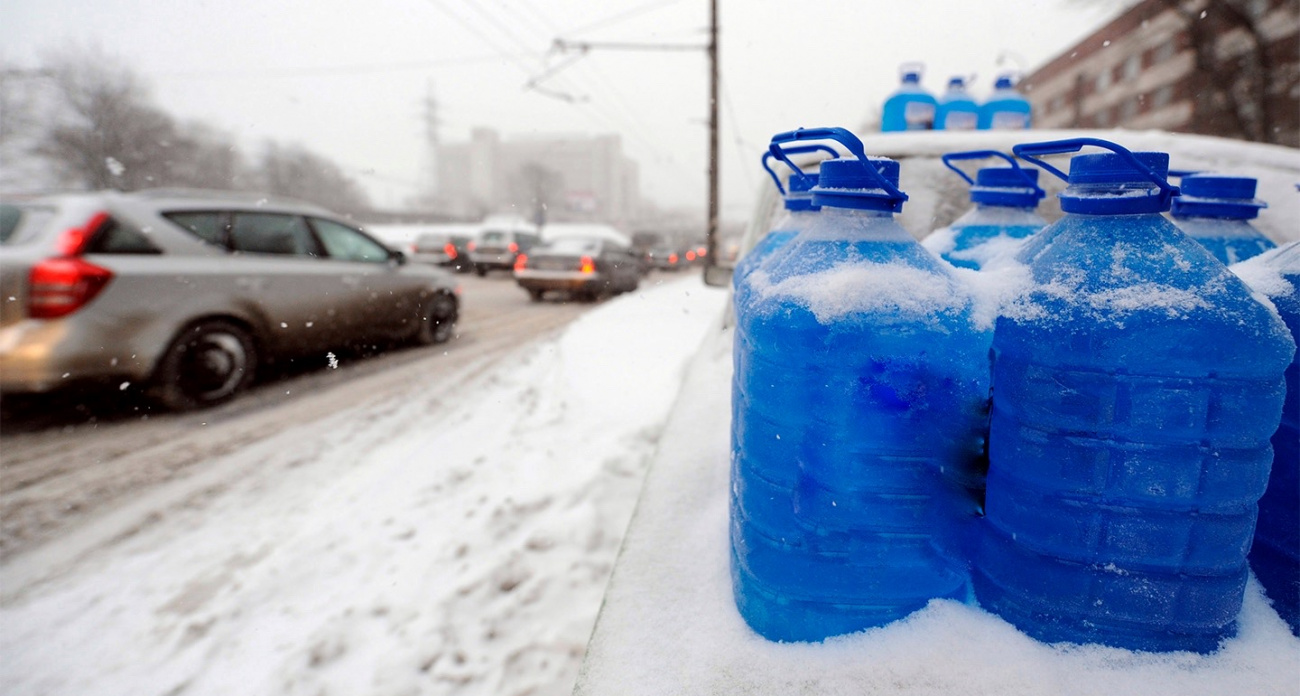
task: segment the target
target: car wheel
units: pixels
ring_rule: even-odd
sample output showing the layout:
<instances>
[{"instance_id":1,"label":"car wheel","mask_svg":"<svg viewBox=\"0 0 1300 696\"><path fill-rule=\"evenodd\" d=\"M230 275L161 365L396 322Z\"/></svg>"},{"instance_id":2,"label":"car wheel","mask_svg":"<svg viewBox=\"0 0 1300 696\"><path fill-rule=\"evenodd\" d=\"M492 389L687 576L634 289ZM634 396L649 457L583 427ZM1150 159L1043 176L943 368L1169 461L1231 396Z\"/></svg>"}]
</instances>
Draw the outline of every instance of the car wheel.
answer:
<instances>
[{"instance_id":1,"label":"car wheel","mask_svg":"<svg viewBox=\"0 0 1300 696\"><path fill-rule=\"evenodd\" d=\"M188 327L175 339L160 363L153 380L155 398L166 407L175 410L190 410L218 405L231 399L253 381L258 359L255 344L247 331L234 323L223 320L207 320Z\"/></svg>"},{"instance_id":2,"label":"car wheel","mask_svg":"<svg viewBox=\"0 0 1300 696\"><path fill-rule=\"evenodd\" d=\"M533 302L539 302L543 299L544 293L542 289L528 289L529 298Z\"/></svg>"},{"instance_id":3,"label":"car wheel","mask_svg":"<svg viewBox=\"0 0 1300 696\"><path fill-rule=\"evenodd\" d=\"M486 277L487 270L485 267L477 266L474 269L475 274L479 277Z\"/></svg>"},{"instance_id":4,"label":"car wheel","mask_svg":"<svg viewBox=\"0 0 1300 696\"><path fill-rule=\"evenodd\" d=\"M457 302L453 296L445 293L439 293L432 296L421 313L419 327L415 337L417 344L426 345L445 343L453 337L455 326L458 316L458 309Z\"/></svg>"}]
</instances>

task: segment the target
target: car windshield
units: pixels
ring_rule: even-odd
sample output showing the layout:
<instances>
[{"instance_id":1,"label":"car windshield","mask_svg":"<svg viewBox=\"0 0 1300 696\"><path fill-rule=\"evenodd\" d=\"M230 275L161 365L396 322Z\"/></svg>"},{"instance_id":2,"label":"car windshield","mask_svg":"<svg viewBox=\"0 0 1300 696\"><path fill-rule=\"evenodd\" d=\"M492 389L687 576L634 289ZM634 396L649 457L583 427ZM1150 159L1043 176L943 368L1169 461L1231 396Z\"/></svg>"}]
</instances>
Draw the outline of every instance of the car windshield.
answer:
<instances>
[{"instance_id":1,"label":"car windshield","mask_svg":"<svg viewBox=\"0 0 1300 696\"><path fill-rule=\"evenodd\" d=\"M1123 330L1161 341L1174 317L1203 311L1240 321L1219 333L1282 337L1285 329L1248 323L1249 297L1226 309L1202 299L1202 289L1251 286L1269 318L1286 314L1288 281L1258 257L1300 237L1300 0L818 0L0 0L0 695L343 695L974 694L1200 696L1297 693L1300 635L1248 556L1276 549L1249 536L1269 509L1266 463L1285 458L1298 399L1286 393L1285 346L1189 339L1168 354L1111 340ZM1111 161L1097 139L1124 145L1196 202L1194 172L1258 180L1232 204L1238 240L1213 252L1120 254L1136 231L1093 253L1113 274L1045 276L1017 260L1024 240L991 223L959 238L959 222L1012 219L984 169L1024 168L1045 194L1024 217L1060 222L1067 182L1012 149L1037 142L1052 168ZM1206 578L1243 605L1185 612L1225 633L1204 655L1040 641L976 596L975 582L1000 583L973 556L1025 557L1074 544L1161 558L1064 557L1039 585L1072 588L1073 596L1017 606L1031 620L1085 611L1132 619L1135 605L1160 604L1166 634L1183 636L1180 601L1207 594L1177 583ZM952 401L985 382L934 372L946 356L992 381L1002 350L938 321L920 328L902 318L937 306L990 331L1038 318L1106 322L1050 342L1016 333L1038 361L999 375L986 400ZM869 250L826 269L815 264L834 243L793 244L798 234L837 217L885 224L906 261ZM769 641L748 622L768 608L841 624L847 634L827 641ZM940 537L937 527L987 524L998 477L1024 485L999 501L1025 517L995 541ZM900 550L953 560L937 578L903 574ZM891 313L893 325L816 335L818 327ZM842 594L865 587L913 594L905 608ZM1188 540L1151 540L1144 500ZM736 604L751 561L776 574L752 582L757 603ZM1271 414L1278 422L1237 433L1225 413ZM1117 449L1094 446L1098 429L1124 422ZM899 509L920 525L861 529ZM990 462L1000 455L1042 464L1009 475ZM981 468L954 470L945 456L972 449ZM1192 235L1170 207L1154 230ZM1134 380L1103 390L1103 371L1082 355ZM1015 446L989 441L994 424L1022 433ZM1165 262L1160 273L1128 273L1136 259ZM1066 511L1026 521L1041 498ZM1145 578L1145 591L1088 593ZM1032 549L1015 546L1032 532L1055 537ZM785 303L760 316L744 307L776 298ZM894 167L897 163L897 195L875 176ZM995 409L998 393L1037 398ZM1161 184L1124 182L1140 200ZM1193 287L1174 284L1187 267L1202 272ZM1164 562L1181 564L1175 578L1149 574ZM748 477L755 448L772 466ZM933 406L944 418L894 419ZM1069 446L1041 434L1048 419ZM891 619L871 628L843 617ZM899 441L938 448L922 457ZM736 403L769 398L752 413Z\"/></svg>"}]
</instances>

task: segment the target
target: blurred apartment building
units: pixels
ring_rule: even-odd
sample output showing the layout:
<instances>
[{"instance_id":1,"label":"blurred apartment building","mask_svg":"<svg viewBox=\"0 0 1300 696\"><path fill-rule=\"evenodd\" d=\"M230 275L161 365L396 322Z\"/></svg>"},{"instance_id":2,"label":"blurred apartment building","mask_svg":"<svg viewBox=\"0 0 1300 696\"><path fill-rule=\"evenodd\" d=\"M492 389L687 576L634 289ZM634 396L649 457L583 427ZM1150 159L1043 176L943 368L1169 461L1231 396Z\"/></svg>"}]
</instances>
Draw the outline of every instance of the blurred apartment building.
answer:
<instances>
[{"instance_id":1,"label":"blurred apartment building","mask_svg":"<svg viewBox=\"0 0 1300 696\"><path fill-rule=\"evenodd\" d=\"M1032 103L1036 128L1105 128L1154 129L1207 134L1300 147L1300 3L1296 0L1141 0L1103 27L1020 81L1020 88Z\"/></svg>"},{"instance_id":2,"label":"blurred apartment building","mask_svg":"<svg viewBox=\"0 0 1300 696\"><path fill-rule=\"evenodd\" d=\"M502 139L494 129L475 128L468 142L441 144L437 152L438 197L442 212L467 219L477 219L489 214L515 214L531 221L560 222L601 222L625 229L636 216L641 203L638 165L624 154L619 135L552 135Z\"/></svg>"}]
</instances>

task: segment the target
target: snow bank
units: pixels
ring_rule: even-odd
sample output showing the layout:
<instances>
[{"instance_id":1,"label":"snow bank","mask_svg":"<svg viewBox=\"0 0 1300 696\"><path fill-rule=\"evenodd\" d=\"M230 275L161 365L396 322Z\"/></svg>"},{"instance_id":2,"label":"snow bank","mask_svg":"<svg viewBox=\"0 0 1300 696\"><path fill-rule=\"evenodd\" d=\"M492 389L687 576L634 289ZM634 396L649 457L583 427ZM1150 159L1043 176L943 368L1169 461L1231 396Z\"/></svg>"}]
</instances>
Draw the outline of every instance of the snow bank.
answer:
<instances>
[{"instance_id":1,"label":"snow bank","mask_svg":"<svg viewBox=\"0 0 1300 696\"><path fill-rule=\"evenodd\" d=\"M660 446L619 559L575 693L582 695L742 694L1072 696L1183 696L1237 694L1276 696L1297 694L1300 643L1268 604L1257 582L1251 580L1239 620L1239 634L1213 655L1149 654L1096 646L1046 645L1033 641L993 614L951 601L935 601L905 621L818 644L782 644L765 641L747 627L733 604L728 566L728 398L731 375L729 335L722 334L695 361Z\"/></svg>"},{"instance_id":2,"label":"snow bank","mask_svg":"<svg viewBox=\"0 0 1300 696\"><path fill-rule=\"evenodd\" d=\"M197 497L158 512L166 517L79 564L77 572L52 580L0 607L0 692L8 694L569 694L642 476L678 388L683 365L721 312L726 296L689 278L614 300L580 318L561 337L523 347L498 370L472 369L445 388L431 389L414 373L406 398L368 407L340 406L339 412L208 463L213 468L236 462L249 475L230 477Z\"/></svg>"}]
</instances>

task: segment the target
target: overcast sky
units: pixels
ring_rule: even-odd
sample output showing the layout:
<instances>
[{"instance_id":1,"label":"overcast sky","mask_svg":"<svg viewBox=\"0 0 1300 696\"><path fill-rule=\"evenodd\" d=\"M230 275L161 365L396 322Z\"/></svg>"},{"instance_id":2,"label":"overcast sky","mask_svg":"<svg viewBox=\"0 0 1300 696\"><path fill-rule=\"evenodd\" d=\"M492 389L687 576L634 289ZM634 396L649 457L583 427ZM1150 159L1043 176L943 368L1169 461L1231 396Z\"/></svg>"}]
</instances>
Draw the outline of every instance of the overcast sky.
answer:
<instances>
[{"instance_id":1,"label":"overcast sky","mask_svg":"<svg viewBox=\"0 0 1300 696\"><path fill-rule=\"evenodd\" d=\"M641 165L643 194L662 205L704 207L706 168L707 64L703 51L659 52L595 50L541 84L573 102L525 89L525 83L567 58L549 50L556 36L575 40L704 44L708 17L706 0L6 0L0 3L0 59L21 66L33 66L42 50L70 43L97 44L146 76L159 105L182 118L201 119L232 133L251 151L265 138L299 142L334 159L368 187L379 205L399 206L429 174L423 103L430 89L437 100L442 141L463 141L474 126L496 127L504 136L569 132L622 134L626 152ZM800 126L860 126L896 85L899 62L924 61L926 86L938 93L952 74L976 74L974 93L986 95L999 68L1031 70L1100 26L1124 6L1123 0L824 0L720 0L724 215L743 220L761 180L757 160L770 134Z\"/></svg>"}]
</instances>

